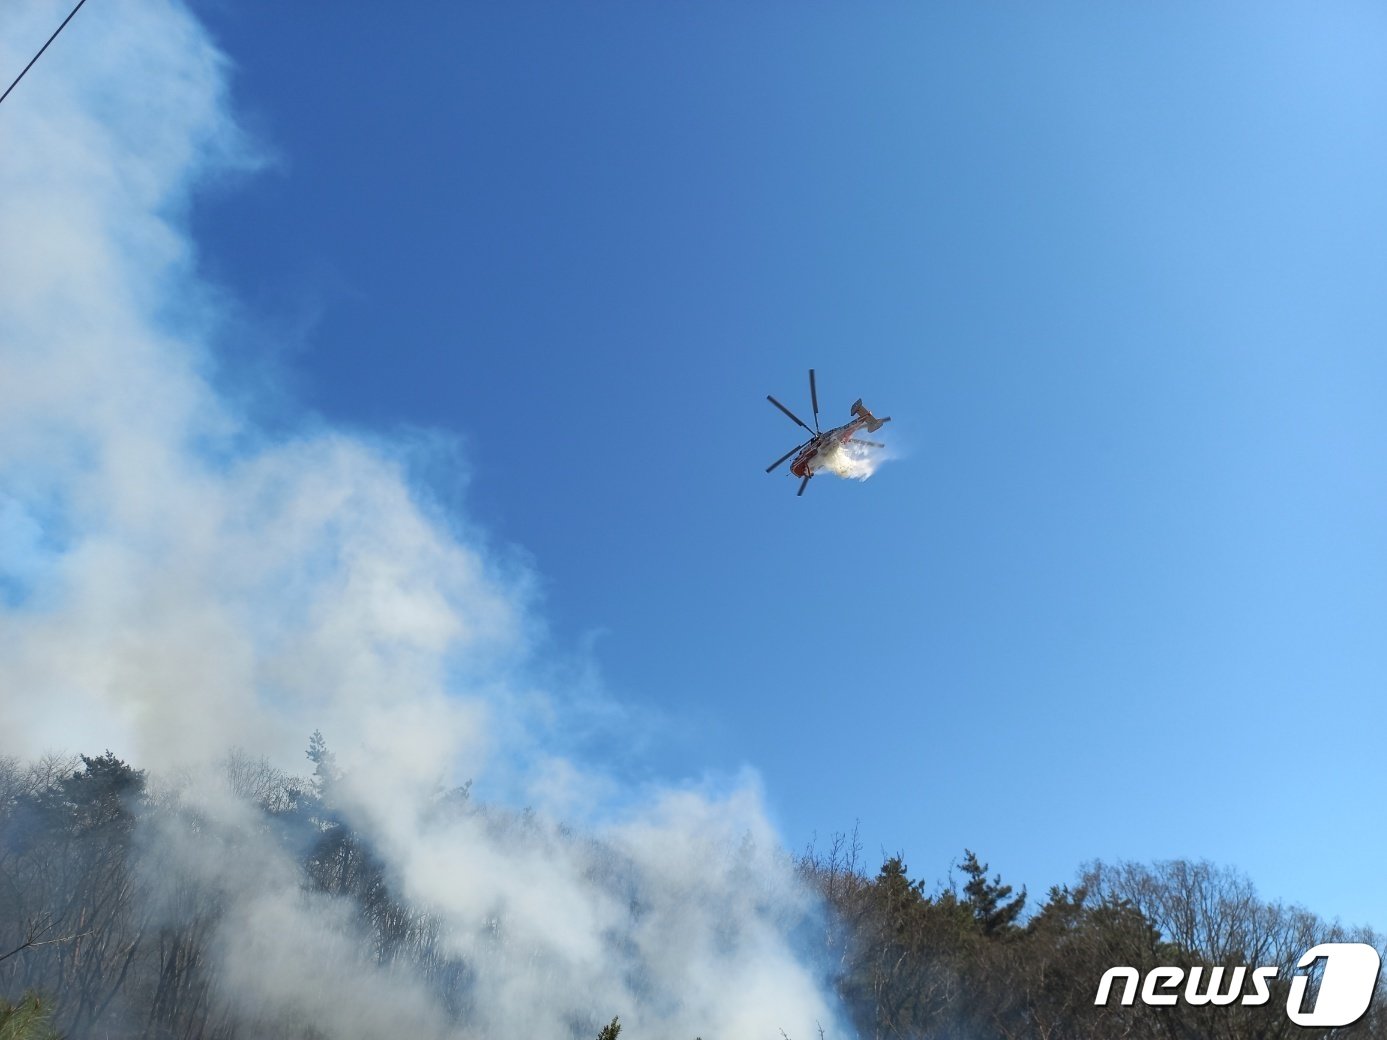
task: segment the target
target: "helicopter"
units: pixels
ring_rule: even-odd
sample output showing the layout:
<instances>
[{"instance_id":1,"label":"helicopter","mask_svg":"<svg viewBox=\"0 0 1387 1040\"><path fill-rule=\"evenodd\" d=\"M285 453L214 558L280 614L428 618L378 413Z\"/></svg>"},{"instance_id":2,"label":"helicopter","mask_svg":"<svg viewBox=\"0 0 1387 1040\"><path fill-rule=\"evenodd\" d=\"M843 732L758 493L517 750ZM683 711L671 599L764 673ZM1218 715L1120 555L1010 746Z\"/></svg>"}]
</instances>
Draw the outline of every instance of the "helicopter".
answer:
<instances>
[{"instance_id":1,"label":"helicopter","mask_svg":"<svg viewBox=\"0 0 1387 1040\"><path fill-rule=\"evenodd\" d=\"M790 473L802 478L796 495L801 496L815 472L823 466L827 456L850 440L862 429L875 433L885 423L890 421L890 417L876 418L863 404L860 397L851 407L850 413L856 417L848 423L825 432L820 432L815 374L811 367L809 376L814 422L813 430L773 396L768 394L767 399L799 426L813 434L809 439L791 450L766 468L768 474L794 455L790 468ZM876 448L885 447L881 443L858 438L853 443Z\"/></svg>"}]
</instances>

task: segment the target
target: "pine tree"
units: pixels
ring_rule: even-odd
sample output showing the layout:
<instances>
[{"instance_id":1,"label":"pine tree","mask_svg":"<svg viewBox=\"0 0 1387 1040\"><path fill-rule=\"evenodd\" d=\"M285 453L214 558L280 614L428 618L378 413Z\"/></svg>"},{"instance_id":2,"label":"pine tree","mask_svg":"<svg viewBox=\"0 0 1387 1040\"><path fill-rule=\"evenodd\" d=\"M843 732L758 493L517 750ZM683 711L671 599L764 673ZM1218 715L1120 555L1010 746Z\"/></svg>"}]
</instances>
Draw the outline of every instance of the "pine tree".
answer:
<instances>
[{"instance_id":1,"label":"pine tree","mask_svg":"<svg viewBox=\"0 0 1387 1040\"><path fill-rule=\"evenodd\" d=\"M965 858L960 868L969 879L964 886L966 900L981 931L987 937L995 937L1013 932L1024 907L1027 895L1024 886L1018 897L1007 902L1013 891L1011 886L1002 884L1000 875L995 875L990 882L987 877L988 864L981 864L972 850L965 849Z\"/></svg>"},{"instance_id":2,"label":"pine tree","mask_svg":"<svg viewBox=\"0 0 1387 1040\"><path fill-rule=\"evenodd\" d=\"M319 729L311 734L306 756L315 766L312 783L319 797L325 797L333 783L340 779L341 773L337 767L335 754L328 748L325 738Z\"/></svg>"},{"instance_id":3,"label":"pine tree","mask_svg":"<svg viewBox=\"0 0 1387 1040\"><path fill-rule=\"evenodd\" d=\"M0 998L0 1040L60 1040L60 1035L51 1025L51 1011L43 1000L31 992L14 1004Z\"/></svg>"}]
</instances>

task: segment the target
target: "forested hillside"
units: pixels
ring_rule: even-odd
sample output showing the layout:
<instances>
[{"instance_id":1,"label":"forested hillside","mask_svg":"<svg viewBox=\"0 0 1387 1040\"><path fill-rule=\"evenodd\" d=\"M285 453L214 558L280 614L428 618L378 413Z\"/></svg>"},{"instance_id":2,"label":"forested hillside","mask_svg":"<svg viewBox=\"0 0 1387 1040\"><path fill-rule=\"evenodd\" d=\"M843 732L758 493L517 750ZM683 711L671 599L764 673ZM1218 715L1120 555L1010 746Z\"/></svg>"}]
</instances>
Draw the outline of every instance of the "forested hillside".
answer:
<instances>
[{"instance_id":1,"label":"forested hillside","mask_svg":"<svg viewBox=\"0 0 1387 1040\"><path fill-rule=\"evenodd\" d=\"M1319 941L1376 939L1328 925L1305 910L1264 903L1239 874L1203 863L1094 864L1034 906L970 851L962 854L947 883L930 888L895 857L871 870L851 837L802 856L798 873L826 907L793 926L842 1002L845 1027L863 1038L1038 1038L1260 1038L1309 1036L1285 1016L1286 979L1299 955ZM245 1002L224 970L218 937L223 915L234 912L229 889L206 880L226 875L198 868L203 858L225 864L253 854L222 819L189 807L177 783L160 785L109 752L99 757L0 760L0 1036L171 1040L333 1037L341 1029ZM229 795L277 846L294 850L301 892L341 919L361 947L335 955L366 958L388 971L403 994L425 989L446 1008L456 1036L467 1037L475 965L452 949L433 914L400 898L398 883L333 805L334 765L322 739L314 735L314 776L295 778L245 756L231 756L220 768ZM1159 965L1283 965L1269 1002L1261 1006L1122 1007L1093 1005L1098 979L1115 964L1147 968ZM439 790L434 812L481 816L498 834L532 825L526 813L487 810L460 790ZM610 1019L633 1009L611 1008L572 1024L572 1038L640 1036ZM1379 999L1365 1019L1338 1036L1387 1036ZM597 863L620 885L621 863L595 856ZM391 1032L388 992L376 1033ZM505 922L497 921L497 956L503 955ZM304 958L325 957L324 951L305 948ZM240 865L253 879L254 862Z\"/></svg>"},{"instance_id":2,"label":"forested hillside","mask_svg":"<svg viewBox=\"0 0 1387 1040\"><path fill-rule=\"evenodd\" d=\"M840 840L825 854L807 854L801 868L832 908L826 941L841 969L835 981L860 1037L963 1038L1087 1040L1122 1037L1158 1040L1269 1040L1316 1035L1286 1018L1287 980L1301 954L1321 941L1365 941L1381 947L1373 933L1330 925L1304 909L1261 902L1249 881L1234 871L1202 862L1090 864L1074 885L1055 886L1032 911L1025 893L1016 893L970 851L960 859L953 883L930 891L892 857L870 878L860 868L860 853L849 840ZM1098 983L1106 970L1120 964L1145 970L1158 966L1281 966L1268 1002L1260 1006L1120 1006L1120 986L1104 1007L1093 1006ZM1334 1036L1387 1036L1380 996L1364 1019Z\"/></svg>"}]
</instances>

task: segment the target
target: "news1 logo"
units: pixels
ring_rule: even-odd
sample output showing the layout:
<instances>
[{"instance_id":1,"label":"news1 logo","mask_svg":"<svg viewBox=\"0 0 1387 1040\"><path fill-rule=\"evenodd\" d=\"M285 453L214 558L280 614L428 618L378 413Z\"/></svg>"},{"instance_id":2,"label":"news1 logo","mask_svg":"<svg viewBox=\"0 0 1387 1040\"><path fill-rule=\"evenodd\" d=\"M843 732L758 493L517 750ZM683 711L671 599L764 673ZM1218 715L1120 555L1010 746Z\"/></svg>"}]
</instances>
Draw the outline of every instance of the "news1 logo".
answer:
<instances>
[{"instance_id":1,"label":"news1 logo","mask_svg":"<svg viewBox=\"0 0 1387 1040\"><path fill-rule=\"evenodd\" d=\"M1374 994L1381 965L1380 953L1372 946L1364 943L1322 943L1311 948L1298 961L1286 1003L1286 1013L1294 1024L1309 1027L1339 1027L1353 1024L1365 1014ZM1182 1001L1191 1005L1267 1004L1271 995L1268 983L1279 974L1278 967L1260 967L1251 971L1252 992L1243 993L1248 967L1191 967L1163 966L1151 968L1143 978L1136 968L1120 966L1103 973L1094 1004L1106 1007L1117 979L1123 979L1122 1006L1133 1005L1139 990L1142 1003L1149 1006L1172 1006ZM1311 1009L1304 1009L1310 977L1305 971L1320 961L1324 962L1317 992Z\"/></svg>"}]
</instances>

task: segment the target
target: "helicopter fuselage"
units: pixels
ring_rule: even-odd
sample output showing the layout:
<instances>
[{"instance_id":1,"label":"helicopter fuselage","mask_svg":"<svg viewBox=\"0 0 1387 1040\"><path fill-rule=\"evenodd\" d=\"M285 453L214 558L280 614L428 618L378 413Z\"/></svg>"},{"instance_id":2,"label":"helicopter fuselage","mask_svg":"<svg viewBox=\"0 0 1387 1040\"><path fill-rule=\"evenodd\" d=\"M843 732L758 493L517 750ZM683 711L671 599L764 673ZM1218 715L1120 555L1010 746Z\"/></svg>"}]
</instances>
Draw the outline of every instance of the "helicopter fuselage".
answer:
<instances>
[{"instance_id":1,"label":"helicopter fuselage","mask_svg":"<svg viewBox=\"0 0 1387 1040\"><path fill-rule=\"evenodd\" d=\"M833 449L849 440L856 433L867 425L868 420L865 416L854 420L847 424L827 431L810 441L791 463L790 472L794 475L802 478L820 468L823 458Z\"/></svg>"}]
</instances>

